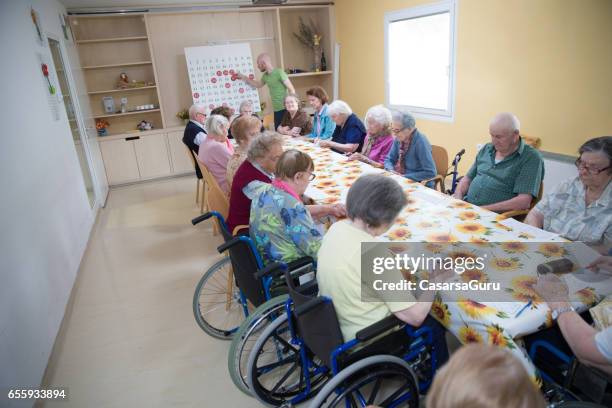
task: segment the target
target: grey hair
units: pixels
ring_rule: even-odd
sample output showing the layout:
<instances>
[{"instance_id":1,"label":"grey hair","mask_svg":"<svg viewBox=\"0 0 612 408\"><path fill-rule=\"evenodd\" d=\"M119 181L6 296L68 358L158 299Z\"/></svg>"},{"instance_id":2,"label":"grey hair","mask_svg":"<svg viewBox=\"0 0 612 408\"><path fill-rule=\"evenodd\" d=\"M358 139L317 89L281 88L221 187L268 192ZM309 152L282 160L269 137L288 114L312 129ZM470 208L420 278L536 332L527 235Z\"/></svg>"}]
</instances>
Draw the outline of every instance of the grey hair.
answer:
<instances>
[{"instance_id":1,"label":"grey hair","mask_svg":"<svg viewBox=\"0 0 612 408\"><path fill-rule=\"evenodd\" d=\"M411 129L415 128L416 124L414 116L410 113L406 111L396 110L392 110L392 120L401 124L402 129Z\"/></svg>"},{"instance_id":2,"label":"grey hair","mask_svg":"<svg viewBox=\"0 0 612 408\"><path fill-rule=\"evenodd\" d=\"M520 133L520 122L518 118L513 114L509 112L498 113L491 121L490 124L491 125L495 124L500 125L514 133Z\"/></svg>"},{"instance_id":3,"label":"grey hair","mask_svg":"<svg viewBox=\"0 0 612 408\"><path fill-rule=\"evenodd\" d=\"M253 103L252 102L248 100L243 100L239 106L239 112L242 112L243 108L248 107L248 106L253 107Z\"/></svg>"},{"instance_id":4,"label":"grey hair","mask_svg":"<svg viewBox=\"0 0 612 408\"><path fill-rule=\"evenodd\" d=\"M386 127L390 127L392 121L392 117L391 112L389 109L382 105L375 105L368 110L365 117L366 123L370 118L376 122Z\"/></svg>"},{"instance_id":5,"label":"grey hair","mask_svg":"<svg viewBox=\"0 0 612 408\"><path fill-rule=\"evenodd\" d=\"M394 180L379 174L369 174L362 176L356 180L349 190L346 201L347 216L352 220L359 219L368 225L375 228L392 223L407 203L407 199L400 185Z\"/></svg>"},{"instance_id":6,"label":"grey hair","mask_svg":"<svg viewBox=\"0 0 612 408\"><path fill-rule=\"evenodd\" d=\"M205 105L201 104L193 104L189 109L189 118L193 120L197 119L196 118L196 114L199 113L207 114L207 109Z\"/></svg>"},{"instance_id":7,"label":"grey hair","mask_svg":"<svg viewBox=\"0 0 612 408\"><path fill-rule=\"evenodd\" d=\"M205 126L208 132L217 135L223 135L222 128L228 129L229 121L224 116L220 115L211 115L207 120Z\"/></svg>"},{"instance_id":8,"label":"grey hair","mask_svg":"<svg viewBox=\"0 0 612 408\"><path fill-rule=\"evenodd\" d=\"M352 110L349 105L345 102L341 100L336 100L334 101L328 105L327 113L329 116L334 115L342 115L349 116L353 113Z\"/></svg>"},{"instance_id":9,"label":"grey hair","mask_svg":"<svg viewBox=\"0 0 612 408\"><path fill-rule=\"evenodd\" d=\"M252 161L256 161L262 158L267 154L270 149L272 145L277 144L283 145L283 137L279 133L272 131L265 131L250 142L247 152L247 156L248 160Z\"/></svg>"},{"instance_id":10,"label":"grey hair","mask_svg":"<svg viewBox=\"0 0 612 408\"><path fill-rule=\"evenodd\" d=\"M288 98L292 98L297 102L298 106L298 108L300 107L301 103L299 98L298 95L292 93L288 93L284 98L283 100L285 103Z\"/></svg>"},{"instance_id":11,"label":"grey hair","mask_svg":"<svg viewBox=\"0 0 612 408\"><path fill-rule=\"evenodd\" d=\"M583 153L588 152L601 153L607 157L609 164L612 163L612 136L603 136L601 137L593 138L584 143L579 149L579 154L581 157ZM612 169L608 169L608 173L612 173Z\"/></svg>"}]
</instances>

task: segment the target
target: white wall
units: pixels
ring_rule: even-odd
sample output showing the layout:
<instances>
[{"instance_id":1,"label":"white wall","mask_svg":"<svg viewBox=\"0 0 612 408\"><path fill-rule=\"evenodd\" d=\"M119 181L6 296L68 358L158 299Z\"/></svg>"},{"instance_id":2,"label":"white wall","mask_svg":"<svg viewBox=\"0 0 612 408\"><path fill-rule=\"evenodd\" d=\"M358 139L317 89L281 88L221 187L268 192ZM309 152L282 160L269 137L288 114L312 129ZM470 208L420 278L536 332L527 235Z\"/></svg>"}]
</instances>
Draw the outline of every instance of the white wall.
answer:
<instances>
[{"instance_id":1,"label":"white wall","mask_svg":"<svg viewBox=\"0 0 612 408\"><path fill-rule=\"evenodd\" d=\"M0 0L0 35L1 41L0 76L2 95L0 151L0 390L17 386L22 388L37 387L40 383L58 331L94 219L94 213L89 207L82 176L63 105L61 105L61 120L53 121L47 102L47 91L41 78L40 64L36 53L43 53L51 60L48 46L40 46L36 40L29 12L30 4L38 11L44 31L64 42L58 15L66 9L55 0ZM3 394L0 398L0 406L6 406L7 398ZM31 402L13 403L17 406L30 406Z\"/></svg>"}]
</instances>

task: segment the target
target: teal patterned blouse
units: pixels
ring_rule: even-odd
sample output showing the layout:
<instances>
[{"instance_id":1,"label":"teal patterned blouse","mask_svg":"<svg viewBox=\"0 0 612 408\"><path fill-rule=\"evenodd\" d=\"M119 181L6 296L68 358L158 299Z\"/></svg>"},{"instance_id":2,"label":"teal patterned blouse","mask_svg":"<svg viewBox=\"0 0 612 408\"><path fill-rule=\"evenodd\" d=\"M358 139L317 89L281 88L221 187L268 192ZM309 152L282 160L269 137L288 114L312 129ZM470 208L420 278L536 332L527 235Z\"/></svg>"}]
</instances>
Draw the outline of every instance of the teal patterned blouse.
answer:
<instances>
[{"instance_id":1,"label":"teal patterned blouse","mask_svg":"<svg viewBox=\"0 0 612 408\"><path fill-rule=\"evenodd\" d=\"M243 189L244 194L251 200L250 223L250 235L263 258L264 264L278 261L287 263L306 256L310 256L315 259L321 243L322 237L310 214L302 202L291 195L269 184L254 180Z\"/></svg>"}]
</instances>

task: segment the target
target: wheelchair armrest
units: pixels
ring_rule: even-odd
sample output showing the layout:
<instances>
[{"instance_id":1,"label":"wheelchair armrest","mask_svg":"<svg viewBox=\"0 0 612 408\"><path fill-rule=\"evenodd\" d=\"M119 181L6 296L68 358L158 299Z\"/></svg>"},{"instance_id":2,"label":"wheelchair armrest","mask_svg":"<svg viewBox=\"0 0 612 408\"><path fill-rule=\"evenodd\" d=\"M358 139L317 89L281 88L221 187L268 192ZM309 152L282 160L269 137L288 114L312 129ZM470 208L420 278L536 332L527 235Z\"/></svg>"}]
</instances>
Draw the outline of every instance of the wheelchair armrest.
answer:
<instances>
[{"instance_id":1,"label":"wheelchair armrest","mask_svg":"<svg viewBox=\"0 0 612 408\"><path fill-rule=\"evenodd\" d=\"M225 251L229 248L234 246L240 242L241 241L240 237L236 237L220 245L217 249L219 253L223 253Z\"/></svg>"},{"instance_id":2,"label":"wheelchair armrest","mask_svg":"<svg viewBox=\"0 0 612 408\"><path fill-rule=\"evenodd\" d=\"M263 277L268 275L275 276L283 274L287 268L287 264L280 262L274 262L269 264L265 267L254 274L255 279L259 279Z\"/></svg>"},{"instance_id":3,"label":"wheelchair armrest","mask_svg":"<svg viewBox=\"0 0 612 408\"><path fill-rule=\"evenodd\" d=\"M294 312L296 316L299 316L308 312L321 304L322 304L328 301L329 300L323 297L316 297L295 308Z\"/></svg>"},{"instance_id":4,"label":"wheelchair armrest","mask_svg":"<svg viewBox=\"0 0 612 408\"><path fill-rule=\"evenodd\" d=\"M302 285L301 285L295 289L298 292L305 295L313 296L317 294L318 290L318 282L314 279Z\"/></svg>"},{"instance_id":5,"label":"wheelchair armrest","mask_svg":"<svg viewBox=\"0 0 612 408\"><path fill-rule=\"evenodd\" d=\"M214 212L207 212L193 219L192 220L191 222L194 226L200 223L201 222L206 220L210 218L215 215Z\"/></svg>"},{"instance_id":6,"label":"wheelchair armrest","mask_svg":"<svg viewBox=\"0 0 612 408\"><path fill-rule=\"evenodd\" d=\"M356 339L360 341L367 341L395 327L403 325L405 323L398 319L395 315L391 314L391 315L361 330L356 333Z\"/></svg>"},{"instance_id":7,"label":"wheelchair armrest","mask_svg":"<svg viewBox=\"0 0 612 408\"><path fill-rule=\"evenodd\" d=\"M238 231L244 230L248 230L249 229L249 225L238 225L233 229L232 234L234 236L236 236Z\"/></svg>"},{"instance_id":8,"label":"wheelchair armrest","mask_svg":"<svg viewBox=\"0 0 612 408\"><path fill-rule=\"evenodd\" d=\"M314 264L314 259L310 257L303 257L296 260L289 262L287 265L288 270L293 271L303 267L309 264Z\"/></svg>"}]
</instances>

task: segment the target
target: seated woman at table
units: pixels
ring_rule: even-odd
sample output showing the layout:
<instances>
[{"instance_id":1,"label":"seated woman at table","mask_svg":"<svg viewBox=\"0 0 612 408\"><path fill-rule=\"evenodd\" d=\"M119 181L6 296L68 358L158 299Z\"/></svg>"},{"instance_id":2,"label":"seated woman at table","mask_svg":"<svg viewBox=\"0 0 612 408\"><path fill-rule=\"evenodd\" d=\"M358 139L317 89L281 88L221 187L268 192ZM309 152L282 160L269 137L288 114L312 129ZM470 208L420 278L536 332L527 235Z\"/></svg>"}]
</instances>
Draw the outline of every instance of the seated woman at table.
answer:
<instances>
[{"instance_id":1,"label":"seated woman at table","mask_svg":"<svg viewBox=\"0 0 612 408\"><path fill-rule=\"evenodd\" d=\"M353 339L358 331L392 314L401 320L414 327L425 325L433 330L434 347L436 351L439 364L443 364L448 357L443 325L428 315L435 295L435 291L426 291L417 300L407 291L405 295L406 301L401 302L388 298L380 291L372 291L366 296L380 301L362 301L362 288L371 286L362 284L363 280L361 266L361 243L374 241L393 225L398 215L407 203L406 195L396 180L379 174L368 174L357 179L348 192L346 206L348 219L334 223L324 237L318 253L317 278L320 295L330 297L333 301L345 342ZM386 270L384 277L386 282L399 282L404 278L399 270ZM448 276L441 276L437 271L429 277L432 282L443 281Z\"/></svg>"},{"instance_id":2,"label":"seated woman at table","mask_svg":"<svg viewBox=\"0 0 612 408\"><path fill-rule=\"evenodd\" d=\"M321 86L316 86L309 89L306 93L310 104L315 111L312 128L312 131L307 136L308 138L316 140L325 140L330 139L335 129L335 124L328 115L327 111L328 107L327 103L329 98L325 90Z\"/></svg>"},{"instance_id":3,"label":"seated woman at table","mask_svg":"<svg viewBox=\"0 0 612 408\"><path fill-rule=\"evenodd\" d=\"M303 203L301 198L311 180L315 178L314 169L314 163L308 154L292 149L284 152L278 160L276 167L275 176L271 184L254 181L243 189L244 193L251 200L250 223L250 234L265 263L280 261L287 263L306 256L316 258L321 243L322 235L315 225L313 218Z\"/></svg>"},{"instance_id":4,"label":"seated woman at table","mask_svg":"<svg viewBox=\"0 0 612 408\"><path fill-rule=\"evenodd\" d=\"M391 149L384 162L384 169L396 172L411 180L419 182L423 180L430 179L436 176L436 169L432 154L432 149L430 144L425 135L420 132L415 125L415 119L410 113L393 110L392 115L393 120L392 128L395 138ZM433 182L429 182L427 187L433 187Z\"/></svg>"},{"instance_id":5,"label":"seated woman at table","mask_svg":"<svg viewBox=\"0 0 612 408\"><path fill-rule=\"evenodd\" d=\"M364 141L363 147L360 153L353 153L349 156L349 160L359 160L378 168L383 168L383 163L391 148L394 140L391 130L392 122L392 115L389 109L381 105L377 105L370 108L366 114L366 122L367 134Z\"/></svg>"},{"instance_id":6,"label":"seated woman at table","mask_svg":"<svg viewBox=\"0 0 612 408\"><path fill-rule=\"evenodd\" d=\"M226 170L228 162L234 152L233 147L227 136L229 125L228 121L224 116L218 115L211 115L206 122L207 136L201 144L198 153L198 159L203 163L225 193L229 194L229 187L226 177Z\"/></svg>"},{"instance_id":7,"label":"seated woman at table","mask_svg":"<svg viewBox=\"0 0 612 408\"><path fill-rule=\"evenodd\" d=\"M235 173L247 157L247 151L249 144L254 138L260 134L261 121L257 118L249 115L250 116L238 116L233 122L231 126L231 130L237 143L234 153L227 164L226 175L228 185L230 192Z\"/></svg>"},{"instance_id":8,"label":"seated woman at table","mask_svg":"<svg viewBox=\"0 0 612 408\"><path fill-rule=\"evenodd\" d=\"M358 116L353 113L349 105L345 102L341 100L336 100L331 103L328 108L328 114L336 125L331 140L323 140L318 144L322 147L328 147L339 153L352 153L361 150L366 133L365 126Z\"/></svg>"},{"instance_id":9,"label":"seated woman at table","mask_svg":"<svg viewBox=\"0 0 612 408\"><path fill-rule=\"evenodd\" d=\"M454 353L446 365L437 372L426 399L426 408L542 408L546 407L545 401L539 390L530 379L527 371L520 361L508 351L500 347L480 344L469 344L462 347Z\"/></svg>"},{"instance_id":10,"label":"seated woman at table","mask_svg":"<svg viewBox=\"0 0 612 408\"><path fill-rule=\"evenodd\" d=\"M309 134L311 131L312 127L309 115L300 108L300 102L297 95L291 94L286 95L284 100L285 110L280 124L276 131L282 134L294 137L303 136Z\"/></svg>"},{"instance_id":11,"label":"seated woman at table","mask_svg":"<svg viewBox=\"0 0 612 408\"><path fill-rule=\"evenodd\" d=\"M606 254L612 243L612 136L604 136L589 140L582 145L579 150L579 157L575 163L578 169L578 176L568 180L562 183L544 197L527 215L525 222L536 227L559 234L572 241L582 241L599 247Z\"/></svg>"}]
</instances>

